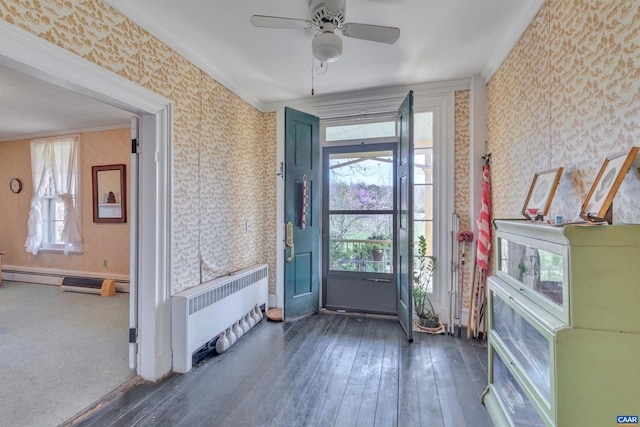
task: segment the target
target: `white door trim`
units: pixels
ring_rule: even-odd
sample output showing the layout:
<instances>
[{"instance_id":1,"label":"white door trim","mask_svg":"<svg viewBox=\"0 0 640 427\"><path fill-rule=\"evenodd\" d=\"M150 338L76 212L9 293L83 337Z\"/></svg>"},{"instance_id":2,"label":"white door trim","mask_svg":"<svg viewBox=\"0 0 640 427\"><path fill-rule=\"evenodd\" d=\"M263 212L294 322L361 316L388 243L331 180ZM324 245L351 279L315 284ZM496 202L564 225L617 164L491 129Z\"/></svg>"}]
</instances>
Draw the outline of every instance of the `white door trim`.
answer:
<instances>
[{"instance_id":1,"label":"white door trim","mask_svg":"<svg viewBox=\"0 0 640 427\"><path fill-rule=\"evenodd\" d=\"M438 267L435 271L433 281L439 289L434 302L436 310L442 319L449 319L449 286L451 279L451 266L452 240L450 232L453 228L452 214L454 210L454 181L455 167L454 163L455 127L455 94L451 92L440 96L420 97L414 97L414 114L431 111L433 115L434 167L433 222L438 225L433 229L433 244L437 251Z\"/></svg>"},{"instance_id":2,"label":"white door trim","mask_svg":"<svg viewBox=\"0 0 640 427\"><path fill-rule=\"evenodd\" d=\"M170 326L170 288L171 257L170 244L172 139L171 102L165 98L85 59L0 19L0 64L135 114L141 116L140 193L140 211L137 216L145 219L140 226L138 274L139 291L138 372L144 379L153 380L160 378L171 370Z\"/></svg>"}]
</instances>

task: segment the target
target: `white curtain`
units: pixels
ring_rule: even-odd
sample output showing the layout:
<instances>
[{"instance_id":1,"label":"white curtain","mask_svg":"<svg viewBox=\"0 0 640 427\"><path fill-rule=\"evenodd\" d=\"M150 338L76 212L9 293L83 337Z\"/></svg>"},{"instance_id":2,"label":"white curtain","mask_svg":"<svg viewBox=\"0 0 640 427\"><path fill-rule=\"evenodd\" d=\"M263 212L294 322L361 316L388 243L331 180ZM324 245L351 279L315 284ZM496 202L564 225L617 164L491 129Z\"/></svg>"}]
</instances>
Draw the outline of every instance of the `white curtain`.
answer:
<instances>
[{"instance_id":1,"label":"white curtain","mask_svg":"<svg viewBox=\"0 0 640 427\"><path fill-rule=\"evenodd\" d=\"M48 181L48 163L46 159L50 157L49 152L49 144L45 141L31 141L31 155L33 190L33 195L31 201L28 223L28 235L25 243L26 251L35 255L38 251L42 242L42 197L45 193Z\"/></svg>"},{"instance_id":2,"label":"white curtain","mask_svg":"<svg viewBox=\"0 0 640 427\"><path fill-rule=\"evenodd\" d=\"M64 244L64 254L68 253L69 248L74 248L80 245L82 241L78 223L72 194L77 177L76 160L79 141L78 136L31 141L32 174L34 186L28 223L28 236L25 243L26 251L36 255L41 246L43 222L42 213L43 195L60 197L64 204L63 225L62 239ZM51 181L54 186L54 194L46 194Z\"/></svg>"}]
</instances>

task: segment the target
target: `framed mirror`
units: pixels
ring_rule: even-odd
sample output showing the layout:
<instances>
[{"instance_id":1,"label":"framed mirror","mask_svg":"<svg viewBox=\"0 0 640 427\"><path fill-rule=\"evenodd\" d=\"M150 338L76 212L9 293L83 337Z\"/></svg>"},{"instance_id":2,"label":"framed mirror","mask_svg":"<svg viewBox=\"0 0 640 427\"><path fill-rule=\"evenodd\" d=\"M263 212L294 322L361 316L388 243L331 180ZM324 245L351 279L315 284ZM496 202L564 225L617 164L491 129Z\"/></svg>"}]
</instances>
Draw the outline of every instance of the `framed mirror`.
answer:
<instances>
[{"instance_id":1,"label":"framed mirror","mask_svg":"<svg viewBox=\"0 0 640 427\"><path fill-rule=\"evenodd\" d=\"M94 223L126 223L126 164L117 164L115 165L110 165L92 166L93 204L93 219Z\"/></svg>"}]
</instances>

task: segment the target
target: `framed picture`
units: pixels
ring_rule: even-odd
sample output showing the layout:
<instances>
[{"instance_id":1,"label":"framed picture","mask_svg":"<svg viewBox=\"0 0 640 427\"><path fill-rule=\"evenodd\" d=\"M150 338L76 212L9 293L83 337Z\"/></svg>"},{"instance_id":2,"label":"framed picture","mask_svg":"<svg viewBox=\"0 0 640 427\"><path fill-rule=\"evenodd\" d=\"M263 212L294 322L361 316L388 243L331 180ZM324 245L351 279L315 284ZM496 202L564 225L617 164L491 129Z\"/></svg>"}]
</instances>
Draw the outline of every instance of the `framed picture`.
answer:
<instances>
[{"instance_id":1,"label":"framed picture","mask_svg":"<svg viewBox=\"0 0 640 427\"><path fill-rule=\"evenodd\" d=\"M617 154L606 158L582 206L580 216L583 220L591 222L599 222L606 221L611 224L612 220L612 216L610 210L613 199L625 175L628 171L639 150L639 147L631 147L630 151Z\"/></svg>"},{"instance_id":2,"label":"framed picture","mask_svg":"<svg viewBox=\"0 0 640 427\"><path fill-rule=\"evenodd\" d=\"M561 176L564 168L560 167L542 172L536 173L533 178L528 194L521 212L526 218L530 218L532 214L536 214L536 217L542 217L547 215Z\"/></svg>"}]
</instances>

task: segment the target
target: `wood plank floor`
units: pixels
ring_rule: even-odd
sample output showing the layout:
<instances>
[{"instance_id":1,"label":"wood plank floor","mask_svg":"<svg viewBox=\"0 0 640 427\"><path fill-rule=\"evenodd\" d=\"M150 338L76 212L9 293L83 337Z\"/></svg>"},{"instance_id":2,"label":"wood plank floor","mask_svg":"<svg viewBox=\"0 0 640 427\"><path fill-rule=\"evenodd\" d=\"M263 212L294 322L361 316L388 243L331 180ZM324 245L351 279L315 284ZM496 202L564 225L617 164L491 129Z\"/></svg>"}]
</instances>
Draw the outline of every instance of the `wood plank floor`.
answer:
<instances>
[{"instance_id":1,"label":"wood plank floor","mask_svg":"<svg viewBox=\"0 0 640 427\"><path fill-rule=\"evenodd\" d=\"M158 383L138 385L118 395L100 408L73 421L73 425L92 426L361 426L409 426L481 427L492 425L479 398L487 383L485 343L441 335L415 334L414 343L408 343L396 319L326 312L289 323L261 322L224 354L204 360L186 375L173 374Z\"/></svg>"}]
</instances>

